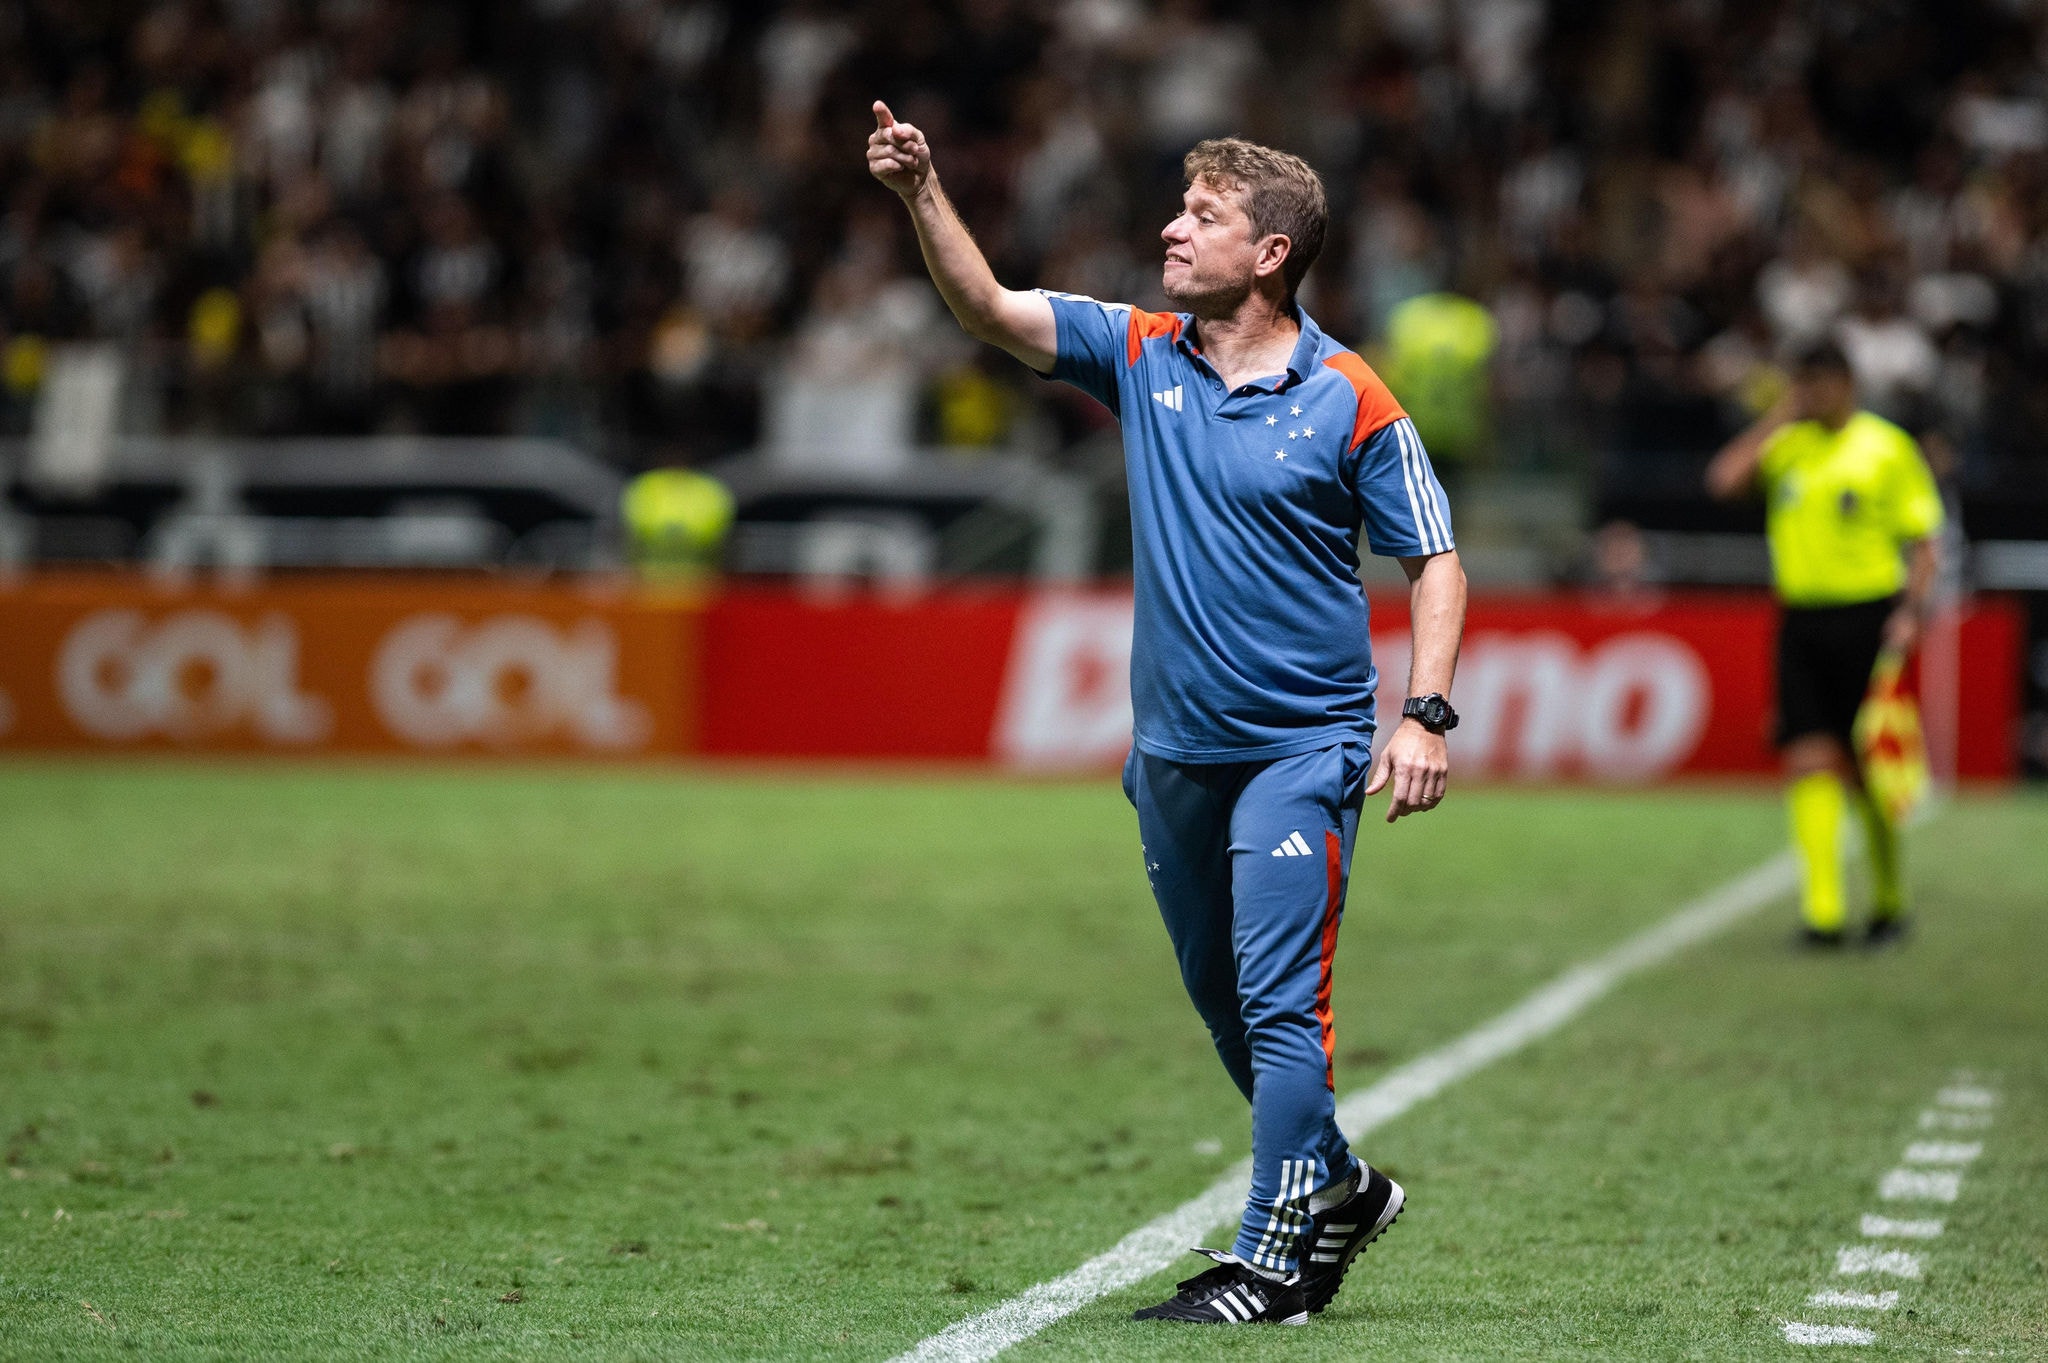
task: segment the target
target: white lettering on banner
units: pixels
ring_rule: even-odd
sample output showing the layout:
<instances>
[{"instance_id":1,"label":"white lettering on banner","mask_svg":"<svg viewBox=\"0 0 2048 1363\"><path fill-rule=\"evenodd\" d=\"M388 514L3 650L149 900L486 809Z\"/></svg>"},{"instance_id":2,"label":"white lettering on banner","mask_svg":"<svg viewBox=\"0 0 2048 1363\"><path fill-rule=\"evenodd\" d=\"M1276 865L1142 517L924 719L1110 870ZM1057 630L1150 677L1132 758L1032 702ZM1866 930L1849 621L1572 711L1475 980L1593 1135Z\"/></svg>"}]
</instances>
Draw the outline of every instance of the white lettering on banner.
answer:
<instances>
[{"instance_id":1,"label":"white lettering on banner","mask_svg":"<svg viewBox=\"0 0 2048 1363\"><path fill-rule=\"evenodd\" d=\"M379 715L395 735L432 749L473 741L502 747L562 736L596 750L628 750L643 747L652 736L652 721L644 704L616 694L617 641L611 629L598 620L582 620L565 631L534 616L506 614L467 627L452 615L433 614L410 617L393 628L379 645L371 665L370 692Z\"/></svg>"},{"instance_id":2,"label":"white lettering on banner","mask_svg":"<svg viewBox=\"0 0 2048 1363\"><path fill-rule=\"evenodd\" d=\"M55 664L58 693L69 717L84 731L107 740L132 740L158 734L189 741L246 726L271 743L299 745L319 742L332 730L332 713L325 701L297 689L297 630L288 618L270 614L248 627L222 612L202 609L175 611L153 626L140 610L108 608L85 617L66 635Z\"/></svg>"},{"instance_id":3,"label":"white lettering on banner","mask_svg":"<svg viewBox=\"0 0 2048 1363\"><path fill-rule=\"evenodd\" d=\"M1705 666L1690 647L1669 635L1637 633L1613 638L1601 644L1584 660L1579 673L1585 692L1580 704L1579 742L1584 764L1589 772L1614 779L1643 780L1663 774L1689 756L1704 730L1711 707L1711 681Z\"/></svg>"},{"instance_id":4,"label":"white lettering on banner","mask_svg":"<svg viewBox=\"0 0 2048 1363\"><path fill-rule=\"evenodd\" d=\"M1692 756L1711 712L1712 679L1696 652L1681 639L1661 632L1634 630L1585 647L1561 631L1489 631L1472 635L1463 650L1454 697L1462 721L1454 739L1454 758L1463 769L1534 779L1574 770L1594 779L1637 782L1667 774ZM996 756L1014 766L1037 769L1098 767L1123 756L1132 724L1128 685L1132 609L1128 602L1052 597L1031 602L1020 617L997 714L994 738ZM1381 677L1381 714L1391 715L1404 688L1412 647L1408 632L1376 634L1372 646Z\"/></svg>"},{"instance_id":5,"label":"white lettering on banner","mask_svg":"<svg viewBox=\"0 0 2048 1363\"><path fill-rule=\"evenodd\" d=\"M1562 632L1536 630L1525 632L1484 631L1471 637L1462 652L1453 698L1462 719L1453 741L1454 762L1493 773L1540 779L1574 766L1595 779L1638 781L1663 775L1689 758L1705 729L1711 706L1711 679L1704 664L1684 640L1646 630L1615 636L1585 649ZM1407 632L1374 636L1374 656L1381 675L1381 713L1387 716L1404 688L1412 645Z\"/></svg>"},{"instance_id":6,"label":"white lettering on banner","mask_svg":"<svg viewBox=\"0 0 2048 1363\"><path fill-rule=\"evenodd\" d=\"M1050 597L1030 601L1019 616L993 732L996 757L1012 765L1030 769L1095 768L1119 760L1128 749L1133 721L1128 681L1134 606L1127 600Z\"/></svg>"}]
</instances>

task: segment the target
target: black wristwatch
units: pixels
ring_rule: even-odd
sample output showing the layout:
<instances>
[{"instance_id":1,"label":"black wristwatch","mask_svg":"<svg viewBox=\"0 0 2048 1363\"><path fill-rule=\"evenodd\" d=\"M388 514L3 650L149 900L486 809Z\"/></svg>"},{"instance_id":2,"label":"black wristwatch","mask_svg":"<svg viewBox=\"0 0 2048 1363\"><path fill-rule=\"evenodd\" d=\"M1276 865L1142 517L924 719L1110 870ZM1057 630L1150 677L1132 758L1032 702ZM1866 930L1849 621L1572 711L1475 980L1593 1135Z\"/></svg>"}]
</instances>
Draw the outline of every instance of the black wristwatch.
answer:
<instances>
[{"instance_id":1,"label":"black wristwatch","mask_svg":"<svg viewBox=\"0 0 2048 1363\"><path fill-rule=\"evenodd\" d=\"M1457 727L1459 720L1457 713L1441 693L1433 692L1421 697L1411 697L1405 700L1401 712L1404 718L1415 718L1427 729L1434 733L1441 735Z\"/></svg>"}]
</instances>

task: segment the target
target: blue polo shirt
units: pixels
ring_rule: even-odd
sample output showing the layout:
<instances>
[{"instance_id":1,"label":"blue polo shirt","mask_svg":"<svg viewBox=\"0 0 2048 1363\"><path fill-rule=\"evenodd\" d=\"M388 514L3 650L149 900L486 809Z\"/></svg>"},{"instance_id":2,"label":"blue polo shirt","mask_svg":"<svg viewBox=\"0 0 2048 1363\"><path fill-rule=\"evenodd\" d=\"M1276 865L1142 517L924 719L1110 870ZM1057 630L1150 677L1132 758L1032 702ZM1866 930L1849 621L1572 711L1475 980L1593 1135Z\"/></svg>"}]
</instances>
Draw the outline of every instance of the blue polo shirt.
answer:
<instances>
[{"instance_id":1,"label":"blue polo shirt","mask_svg":"<svg viewBox=\"0 0 2048 1363\"><path fill-rule=\"evenodd\" d=\"M1410 420L1362 358L1327 337L1305 312L1287 372L1229 391L1193 342L1188 314L1161 314L1047 291L1058 324L1053 378L1071 383L1109 406L1122 424L1133 527L1135 611L1131 677L1136 747L1157 757L1193 763L1277 758L1372 736L1377 678L1371 658L1367 601L1358 576L1360 534L1376 555L1420 557L1453 548L1448 503Z\"/></svg>"}]
</instances>

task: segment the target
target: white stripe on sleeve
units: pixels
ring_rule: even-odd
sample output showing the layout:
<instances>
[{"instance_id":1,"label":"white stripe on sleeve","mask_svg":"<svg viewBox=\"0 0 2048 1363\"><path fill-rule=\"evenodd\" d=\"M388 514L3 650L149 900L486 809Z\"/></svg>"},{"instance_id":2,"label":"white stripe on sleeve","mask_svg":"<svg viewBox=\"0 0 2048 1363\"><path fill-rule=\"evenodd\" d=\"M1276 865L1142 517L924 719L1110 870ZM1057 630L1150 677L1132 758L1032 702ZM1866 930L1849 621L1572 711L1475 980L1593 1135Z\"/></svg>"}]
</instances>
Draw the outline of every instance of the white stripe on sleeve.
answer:
<instances>
[{"instance_id":1,"label":"white stripe on sleeve","mask_svg":"<svg viewBox=\"0 0 2048 1363\"><path fill-rule=\"evenodd\" d=\"M1411 511L1411 515L1418 543L1429 552L1428 533L1423 519L1413 467L1408 457L1406 442L1400 429L1407 422L1396 422L1393 435L1400 453L1400 462L1404 485Z\"/></svg>"},{"instance_id":2,"label":"white stripe on sleeve","mask_svg":"<svg viewBox=\"0 0 2048 1363\"><path fill-rule=\"evenodd\" d=\"M1409 480L1411 506L1416 507L1418 536L1428 553L1440 553L1451 548L1450 536L1435 492L1431 470L1419 438L1410 420L1404 419L1399 422L1398 438L1402 441L1404 472Z\"/></svg>"}]
</instances>

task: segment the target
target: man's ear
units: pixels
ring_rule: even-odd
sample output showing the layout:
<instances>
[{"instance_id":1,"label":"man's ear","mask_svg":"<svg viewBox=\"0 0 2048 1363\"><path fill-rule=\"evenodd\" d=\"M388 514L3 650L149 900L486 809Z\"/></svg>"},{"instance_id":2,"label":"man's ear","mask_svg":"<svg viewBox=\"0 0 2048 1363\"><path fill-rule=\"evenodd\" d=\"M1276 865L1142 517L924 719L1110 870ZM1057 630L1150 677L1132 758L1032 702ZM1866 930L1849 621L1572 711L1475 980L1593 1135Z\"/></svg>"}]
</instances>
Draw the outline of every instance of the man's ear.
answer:
<instances>
[{"instance_id":1,"label":"man's ear","mask_svg":"<svg viewBox=\"0 0 2048 1363\"><path fill-rule=\"evenodd\" d=\"M1255 277L1265 277L1280 274L1291 251L1291 239L1283 234L1270 234L1260 240L1254 264Z\"/></svg>"}]
</instances>

